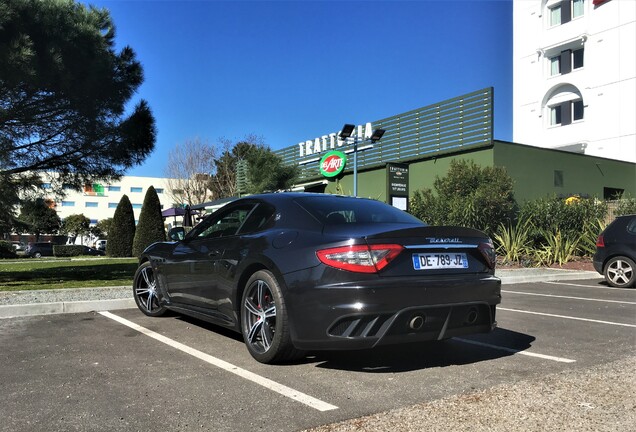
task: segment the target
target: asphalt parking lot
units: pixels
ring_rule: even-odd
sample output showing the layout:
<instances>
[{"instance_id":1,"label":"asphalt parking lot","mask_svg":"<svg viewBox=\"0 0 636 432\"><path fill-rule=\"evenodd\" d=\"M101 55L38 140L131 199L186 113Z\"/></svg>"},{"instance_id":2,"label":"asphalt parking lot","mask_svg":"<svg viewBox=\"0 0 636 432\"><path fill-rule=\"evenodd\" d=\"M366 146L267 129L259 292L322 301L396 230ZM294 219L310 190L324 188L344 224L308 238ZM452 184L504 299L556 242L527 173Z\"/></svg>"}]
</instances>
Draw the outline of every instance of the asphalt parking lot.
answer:
<instances>
[{"instance_id":1,"label":"asphalt parking lot","mask_svg":"<svg viewBox=\"0 0 636 432\"><path fill-rule=\"evenodd\" d=\"M2 348L0 429L9 431L104 430L245 430L294 431L392 409L573 369L584 369L635 354L636 342L636 290L610 288L599 279L560 282L521 283L502 286L503 302L498 310L499 329L490 334L452 340L437 344L422 344L367 351L314 353L300 363L281 366L262 365L251 359L238 335L200 321L183 317L147 318L135 309L0 319L0 344Z\"/></svg>"}]
</instances>

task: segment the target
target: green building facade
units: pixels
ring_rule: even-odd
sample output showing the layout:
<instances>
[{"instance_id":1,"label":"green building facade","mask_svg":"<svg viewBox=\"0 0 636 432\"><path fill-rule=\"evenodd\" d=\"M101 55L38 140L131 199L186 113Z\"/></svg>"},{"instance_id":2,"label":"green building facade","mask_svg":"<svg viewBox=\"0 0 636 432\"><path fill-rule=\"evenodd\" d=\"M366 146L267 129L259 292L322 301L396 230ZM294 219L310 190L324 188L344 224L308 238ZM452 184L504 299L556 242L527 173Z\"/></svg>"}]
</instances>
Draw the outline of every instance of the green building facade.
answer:
<instances>
[{"instance_id":1,"label":"green building facade","mask_svg":"<svg viewBox=\"0 0 636 432\"><path fill-rule=\"evenodd\" d=\"M301 168L301 178L296 190L353 195L353 141L357 140L357 149L373 146L358 152L357 175L358 196L371 198L394 204L395 194L411 197L417 189L431 188L436 177L445 175L452 161L458 159L473 160L477 165L503 167L514 180L515 197L518 202L554 195L565 197L575 195L608 199L622 193L636 197L636 164L586 155L507 142L493 139L493 89L489 88L384 119L357 126L352 140L342 141L335 132L285 148L277 152L287 164L298 164ZM347 160L344 171L338 177L326 178L320 174L320 157L333 149L346 154ZM405 193L396 192L395 183L389 173L393 164L398 164L405 175L404 184L407 188ZM369 138L375 129L385 129L385 134L379 142L371 143Z\"/></svg>"}]
</instances>

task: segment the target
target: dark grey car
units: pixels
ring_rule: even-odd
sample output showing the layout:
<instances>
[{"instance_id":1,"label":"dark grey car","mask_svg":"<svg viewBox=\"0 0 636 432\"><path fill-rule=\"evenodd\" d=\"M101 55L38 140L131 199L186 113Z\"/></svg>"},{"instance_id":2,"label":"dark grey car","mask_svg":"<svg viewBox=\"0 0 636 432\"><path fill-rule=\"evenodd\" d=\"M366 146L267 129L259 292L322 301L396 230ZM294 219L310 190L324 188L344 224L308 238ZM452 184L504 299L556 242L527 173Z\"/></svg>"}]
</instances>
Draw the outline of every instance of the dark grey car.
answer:
<instances>
[{"instance_id":1,"label":"dark grey car","mask_svg":"<svg viewBox=\"0 0 636 432\"><path fill-rule=\"evenodd\" d=\"M25 254L30 257L39 258L43 256L53 256L53 243L37 242L28 244L26 249Z\"/></svg>"},{"instance_id":2,"label":"dark grey car","mask_svg":"<svg viewBox=\"0 0 636 432\"><path fill-rule=\"evenodd\" d=\"M598 237L596 247L596 252L593 259L593 263L596 271L603 275L608 284L615 287L634 287L636 283L636 215L624 215L616 218Z\"/></svg>"},{"instance_id":3,"label":"dark grey car","mask_svg":"<svg viewBox=\"0 0 636 432\"><path fill-rule=\"evenodd\" d=\"M451 338L455 336L490 331L496 326L495 309L500 300L500 280L494 276L495 256L491 240L481 231L458 227L432 227L402 211L378 201L323 194L279 193L252 196L234 201L206 218L180 241L153 244L143 252L134 280L134 298L142 312L150 316L160 316L169 309L216 323L242 333L249 352L258 361L270 363L298 358L307 350L372 348L379 345Z\"/></svg>"}]
</instances>

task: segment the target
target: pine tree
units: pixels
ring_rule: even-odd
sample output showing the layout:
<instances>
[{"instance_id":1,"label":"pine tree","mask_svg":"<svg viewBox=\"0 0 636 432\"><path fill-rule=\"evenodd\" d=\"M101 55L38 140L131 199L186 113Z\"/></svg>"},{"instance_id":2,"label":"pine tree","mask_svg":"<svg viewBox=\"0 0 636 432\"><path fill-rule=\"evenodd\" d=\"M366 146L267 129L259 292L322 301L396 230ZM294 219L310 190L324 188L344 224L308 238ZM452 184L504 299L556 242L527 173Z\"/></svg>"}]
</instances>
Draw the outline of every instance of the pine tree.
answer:
<instances>
[{"instance_id":1,"label":"pine tree","mask_svg":"<svg viewBox=\"0 0 636 432\"><path fill-rule=\"evenodd\" d=\"M135 223L133 209L129 199L127 195L123 195L116 209L113 219L112 225L109 233L107 247L107 255L114 257L131 257L133 241L135 236Z\"/></svg>"},{"instance_id":2,"label":"pine tree","mask_svg":"<svg viewBox=\"0 0 636 432\"><path fill-rule=\"evenodd\" d=\"M134 256L140 256L144 249L151 244L156 242L165 240L165 233L159 198L153 186L150 186L146 193L142 207L138 224L135 233L132 250Z\"/></svg>"}]
</instances>

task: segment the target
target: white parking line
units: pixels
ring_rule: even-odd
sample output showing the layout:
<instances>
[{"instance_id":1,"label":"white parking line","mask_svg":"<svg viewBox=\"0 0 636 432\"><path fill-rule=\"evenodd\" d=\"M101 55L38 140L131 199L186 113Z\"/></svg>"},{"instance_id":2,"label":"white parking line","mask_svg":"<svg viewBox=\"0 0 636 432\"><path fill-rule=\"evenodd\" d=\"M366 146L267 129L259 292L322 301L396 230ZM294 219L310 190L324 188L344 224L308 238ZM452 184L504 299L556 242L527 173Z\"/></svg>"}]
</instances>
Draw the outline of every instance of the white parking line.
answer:
<instances>
[{"instance_id":1,"label":"white parking line","mask_svg":"<svg viewBox=\"0 0 636 432\"><path fill-rule=\"evenodd\" d=\"M534 296L550 297L557 298L570 299L601 302L614 303L633 305L636 305L636 302L633 302L614 300L599 299L568 296L557 295L536 293L523 292L515 291L501 290L502 293L518 294Z\"/></svg>"},{"instance_id":2,"label":"white parking line","mask_svg":"<svg viewBox=\"0 0 636 432\"><path fill-rule=\"evenodd\" d=\"M306 405L319 411L326 411L338 409L338 407L330 404L268 379L234 365L230 363L197 350L152 331L111 313L103 310L100 314L152 338L215 366L244 378L296 401Z\"/></svg>"},{"instance_id":3,"label":"white parking line","mask_svg":"<svg viewBox=\"0 0 636 432\"><path fill-rule=\"evenodd\" d=\"M476 341L459 338L452 338L455 340L470 344L507 352L534 357L550 360L558 362L568 363L572 363L576 362L576 360L542 354L531 352L524 350L519 350L511 348L494 345L489 344Z\"/></svg>"},{"instance_id":4,"label":"white parking line","mask_svg":"<svg viewBox=\"0 0 636 432\"><path fill-rule=\"evenodd\" d=\"M597 289L601 289L622 290L636 292L635 288L622 288L600 285L589 285L569 283L560 282L546 281L542 283L567 286L580 287Z\"/></svg>"},{"instance_id":5,"label":"white parking line","mask_svg":"<svg viewBox=\"0 0 636 432\"><path fill-rule=\"evenodd\" d=\"M545 313L512 309L507 308L497 307L497 310L516 312L536 315L554 317L582 321L598 323L612 325L628 327L636 328L636 325L632 324L620 323L598 320L576 317Z\"/></svg>"}]
</instances>

